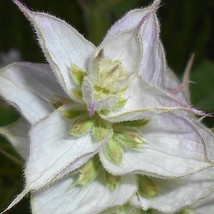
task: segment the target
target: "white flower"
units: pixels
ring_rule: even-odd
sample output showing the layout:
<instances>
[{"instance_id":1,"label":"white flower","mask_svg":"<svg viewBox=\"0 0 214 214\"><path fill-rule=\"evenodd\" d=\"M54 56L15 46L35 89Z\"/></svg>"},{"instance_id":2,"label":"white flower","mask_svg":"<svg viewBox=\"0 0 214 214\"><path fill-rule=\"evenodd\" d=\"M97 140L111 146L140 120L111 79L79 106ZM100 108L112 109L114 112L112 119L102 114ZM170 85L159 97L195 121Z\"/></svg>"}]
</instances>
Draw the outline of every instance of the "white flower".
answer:
<instances>
[{"instance_id":1,"label":"white flower","mask_svg":"<svg viewBox=\"0 0 214 214\"><path fill-rule=\"evenodd\" d=\"M148 196L139 191L131 200L131 204L137 207L141 207L143 210L153 209L157 210L163 213L174 213L178 212L182 210L190 210L190 207L200 207L194 205L197 205L198 201L205 198L214 192L214 182L213 180L214 172L213 168L210 168L194 174L183 178L172 179L168 180L155 178L150 178L150 183L146 187L151 189L151 187L155 188L156 194L151 197Z\"/></svg>"},{"instance_id":2,"label":"white flower","mask_svg":"<svg viewBox=\"0 0 214 214\"><path fill-rule=\"evenodd\" d=\"M85 213L97 213L111 207L123 205L136 193L139 184L144 185L145 180L137 182L135 173L160 177L179 177L199 171L213 165L213 136L194 121L189 119L193 113L202 113L187 105L185 101L165 91L166 85L166 79L171 75L165 74L166 66L163 49L159 39L159 28L156 13L159 1L155 1L150 7L131 11L115 24L111 28L100 46L96 48L86 40L74 29L63 21L47 14L30 11L18 1L14 0L35 28L42 49L50 66L43 64L17 63L2 69L0 75L0 95L19 110L24 118L28 121L26 127L32 126L30 133L30 148L25 171L26 185L24 190L12 203L8 209L16 203L28 192L32 190L32 210L36 213ZM13 135L6 129L2 129L3 134L12 139ZM14 145L20 145L17 137ZM27 139L26 135L21 138ZM24 157L28 156L25 152Z\"/></svg>"}]
</instances>

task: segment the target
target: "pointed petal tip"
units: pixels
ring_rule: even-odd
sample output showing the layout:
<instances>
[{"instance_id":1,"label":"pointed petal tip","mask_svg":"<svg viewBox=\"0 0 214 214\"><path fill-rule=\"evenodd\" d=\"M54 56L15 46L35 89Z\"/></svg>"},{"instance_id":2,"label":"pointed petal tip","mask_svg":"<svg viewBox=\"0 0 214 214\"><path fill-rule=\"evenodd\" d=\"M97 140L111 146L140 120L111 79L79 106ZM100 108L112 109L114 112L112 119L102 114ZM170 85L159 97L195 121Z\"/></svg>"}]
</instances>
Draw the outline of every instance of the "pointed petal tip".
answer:
<instances>
[{"instance_id":1,"label":"pointed petal tip","mask_svg":"<svg viewBox=\"0 0 214 214\"><path fill-rule=\"evenodd\" d=\"M161 0L154 0L153 4L152 2L152 8L153 6L154 10L157 10L160 6Z\"/></svg>"},{"instance_id":2,"label":"pointed petal tip","mask_svg":"<svg viewBox=\"0 0 214 214\"><path fill-rule=\"evenodd\" d=\"M21 11L28 17L29 17L29 9L23 4L25 3L20 2L22 1L16 0L12 0L14 4L16 4Z\"/></svg>"},{"instance_id":3,"label":"pointed petal tip","mask_svg":"<svg viewBox=\"0 0 214 214\"><path fill-rule=\"evenodd\" d=\"M21 201L23 197L29 193L29 189L26 187L20 194L15 197L15 198L11 203L5 210L0 213L1 214L5 213L13 207L20 201Z\"/></svg>"},{"instance_id":4,"label":"pointed petal tip","mask_svg":"<svg viewBox=\"0 0 214 214\"><path fill-rule=\"evenodd\" d=\"M23 8L23 3L18 0L12 0L14 4L16 4L20 9Z\"/></svg>"},{"instance_id":5,"label":"pointed petal tip","mask_svg":"<svg viewBox=\"0 0 214 214\"><path fill-rule=\"evenodd\" d=\"M205 117L209 117L213 118L214 117L214 113L207 113L201 110L196 109L190 106L191 110L192 108L193 113L196 113L194 114L199 115Z\"/></svg>"}]
</instances>

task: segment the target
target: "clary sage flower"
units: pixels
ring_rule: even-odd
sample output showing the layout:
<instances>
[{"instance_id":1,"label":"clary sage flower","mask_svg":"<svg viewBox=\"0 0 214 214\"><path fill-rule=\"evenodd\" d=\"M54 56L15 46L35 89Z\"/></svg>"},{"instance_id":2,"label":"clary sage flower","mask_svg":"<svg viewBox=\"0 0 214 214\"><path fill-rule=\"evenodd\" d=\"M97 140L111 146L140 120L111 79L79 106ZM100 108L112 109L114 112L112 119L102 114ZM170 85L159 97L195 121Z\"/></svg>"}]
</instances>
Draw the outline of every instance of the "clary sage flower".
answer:
<instances>
[{"instance_id":1,"label":"clary sage flower","mask_svg":"<svg viewBox=\"0 0 214 214\"><path fill-rule=\"evenodd\" d=\"M23 117L18 122L0 130L1 133L8 137L27 162L25 172L26 185L23 192L12 202L8 209L18 202L26 193L31 192L32 213L99 213L113 207L122 206L126 209L132 210L131 202L136 206L136 212L143 209L155 208L161 204L150 205L149 198L158 197L163 187L153 180L150 176L163 179L183 177L213 166L214 156L214 138L212 133L195 120L194 114L204 114L190 106L176 78L167 68L163 48L159 38L159 26L156 15L159 3L157 0L149 7L131 11L111 27L103 41L97 48L83 37L74 29L62 20L44 13L32 12L18 1L14 0L20 9L24 13L36 30L39 42L49 64L16 63L3 68L0 73L0 95L20 111ZM178 184L174 189L184 188Z\"/></svg>"}]
</instances>

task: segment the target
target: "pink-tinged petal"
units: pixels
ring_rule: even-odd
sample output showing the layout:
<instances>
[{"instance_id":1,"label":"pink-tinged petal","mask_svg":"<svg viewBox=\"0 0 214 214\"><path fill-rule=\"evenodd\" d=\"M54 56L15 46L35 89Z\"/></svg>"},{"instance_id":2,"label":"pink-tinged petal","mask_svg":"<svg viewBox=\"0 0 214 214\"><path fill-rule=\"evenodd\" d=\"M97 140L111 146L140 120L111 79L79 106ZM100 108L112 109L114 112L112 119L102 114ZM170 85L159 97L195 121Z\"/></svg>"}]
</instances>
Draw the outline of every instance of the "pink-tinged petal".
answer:
<instances>
[{"instance_id":1,"label":"pink-tinged petal","mask_svg":"<svg viewBox=\"0 0 214 214\"><path fill-rule=\"evenodd\" d=\"M22 5L19 1L14 1L14 2L26 16L35 28L41 47L48 61L61 85L69 96L73 99L77 101L81 102L72 92L75 86L75 82L73 80L71 74L71 70L73 64L82 70L87 71L88 62L94 50L94 46L81 35L79 34L77 30L73 28L65 22L55 17L48 14L43 13L33 12L28 9Z\"/></svg>"},{"instance_id":2,"label":"pink-tinged petal","mask_svg":"<svg viewBox=\"0 0 214 214\"><path fill-rule=\"evenodd\" d=\"M206 139L207 141L204 140L198 131L193 122L189 121L189 120L171 113L162 113L152 118L139 132L142 136L142 146L137 150L124 150L121 164L115 164L107 159L104 149L100 154L101 160L105 168L114 175L136 172L141 174L154 175L162 177L177 177L191 174L213 165L208 158L206 151L212 148L209 144L213 144L212 139Z\"/></svg>"},{"instance_id":3,"label":"pink-tinged petal","mask_svg":"<svg viewBox=\"0 0 214 214\"><path fill-rule=\"evenodd\" d=\"M83 214L99 213L104 210L108 208L125 204L136 191L137 189L137 184L136 180L135 175L126 175L122 177L118 185L114 190L110 189L105 180L104 176L101 175L86 186L74 186L75 179L72 176L63 179L52 185L47 189L38 191L32 194L31 203L32 207L32 211L38 214L49 213L61 214L62 213L70 213L74 214L85 213Z\"/></svg>"},{"instance_id":4,"label":"pink-tinged petal","mask_svg":"<svg viewBox=\"0 0 214 214\"><path fill-rule=\"evenodd\" d=\"M139 195L134 197L132 200L133 204L138 206L140 205L144 210L151 209L156 209L164 213L175 213L184 208L191 205L196 202L196 204L194 207L201 207L197 202L198 200L206 197L211 194L214 190L214 183L213 179L214 173L214 168L210 168L194 174L180 179L172 179L168 180L155 178L151 178L158 192L157 196L150 198L146 198Z\"/></svg>"},{"instance_id":5,"label":"pink-tinged petal","mask_svg":"<svg viewBox=\"0 0 214 214\"><path fill-rule=\"evenodd\" d=\"M1 127L0 130L0 134L1 134L7 138L15 149L20 155L23 159L27 159L29 155L30 147L30 143L28 135L30 129L30 125L27 121L22 118L17 121L5 127Z\"/></svg>"},{"instance_id":6,"label":"pink-tinged petal","mask_svg":"<svg viewBox=\"0 0 214 214\"><path fill-rule=\"evenodd\" d=\"M54 110L53 106L50 103L50 101L58 96L66 97L66 95L51 72L50 67L46 64L19 63L14 63L0 70L0 94L3 98L17 109L26 119L29 123L33 124L40 120Z\"/></svg>"},{"instance_id":7,"label":"pink-tinged petal","mask_svg":"<svg viewBox=\"0 0 214 214\"><path fill-rule=\"evenodd\" d=\"M84 164L87 160L96 154L103 146L112 134L110 129L107 137L100 142L94 142L93 138L90 132L81 137L74 137L68 134L71 126L71 121L64 118L62 115L61 111L67 110L72 107L61 107L61 108L39 122L33 127L30 134L31 140L30 156L28 160L25 172L26 182L26 186L31 190L35 190L45 186L54 181L60 178L71 171L72 171ZM73 109L76 106L72 106Z\"/></svg>"}]
</instances>

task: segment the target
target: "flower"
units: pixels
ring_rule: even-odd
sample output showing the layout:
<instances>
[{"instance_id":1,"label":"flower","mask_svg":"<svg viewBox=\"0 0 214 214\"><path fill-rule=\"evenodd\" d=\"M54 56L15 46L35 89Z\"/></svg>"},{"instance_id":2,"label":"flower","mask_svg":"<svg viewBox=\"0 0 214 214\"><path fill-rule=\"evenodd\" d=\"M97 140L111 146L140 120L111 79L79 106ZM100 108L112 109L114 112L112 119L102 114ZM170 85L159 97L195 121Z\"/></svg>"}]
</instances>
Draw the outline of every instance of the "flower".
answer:
<instances>
[{"instance_id":1,"label":"flower","mask_svg":"<svg viewBox=\"0 0 214 214\"><path fill-rule=\"evenodd\" d=\"M174 179L166 180L155 178L149 178L158 193L152 197L147 197L140 192L140 191L132 198L130 203L134 206L139 207L145 210L152 209L156 210L162 213L176 213L182 210L190 210L196 207L200 207L196 204L202 199L206 199L209 195L214 194L214 185L213 176L214 172L213 168L209 168L183 178L178 178Z\"/></svg>"},{"instance_id":2,"label":"flower","mask_svg":"<svg viewBox=\"0 0 214 214\"><path fill-rule=\"evenodd\" d=\"M25 134L19 133L20 138L26 141L29 128L30 144L30 151L20 150L27 161L25 172L26 185L23 191L11 204L8 209L15 204L26 194L31 191L32 195L31 201L33 213L63 213L97 213L109 208L126 204L138 190L148 197L156 197L156 188L141 188L151 186L152 182L145 176L154 176L162 178L173 178L188 175L213 166L213 135L193 119L193 114L203 114L193 108L185 101L185 96L182 92L176 96L165 88L170 88L172 83L179 87L176 79L167 71L163 48L159 39L159 27L156 15L156 11L160 2L156 0L150 7L131 11L115 24L110 29L100 46L96 48L73 28L63 21L47 14L30 11L18 1L13 1L26 16L35 28L41 47L49 64L16 63L3 68L0 73L0 95L19 110L26 121L22 120L25 124ZM12 133L7 130L16 129L14 125L1 130L2 133L12 139L16 132ZM20 142L15 138L14 145L20 146Z\"/></svg>"}]
</instances>

